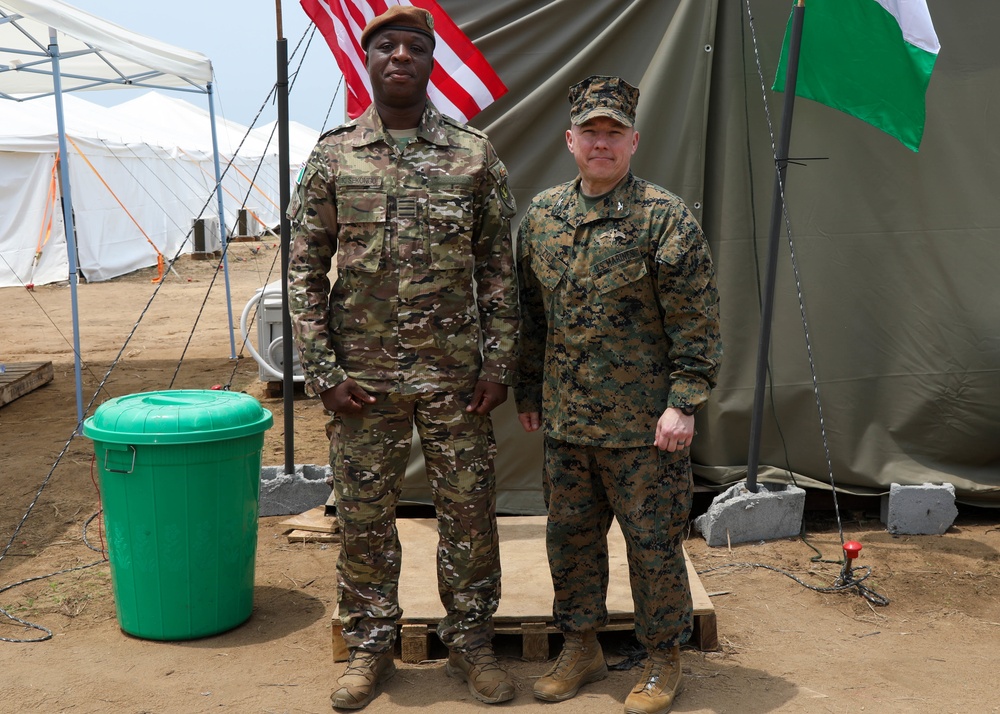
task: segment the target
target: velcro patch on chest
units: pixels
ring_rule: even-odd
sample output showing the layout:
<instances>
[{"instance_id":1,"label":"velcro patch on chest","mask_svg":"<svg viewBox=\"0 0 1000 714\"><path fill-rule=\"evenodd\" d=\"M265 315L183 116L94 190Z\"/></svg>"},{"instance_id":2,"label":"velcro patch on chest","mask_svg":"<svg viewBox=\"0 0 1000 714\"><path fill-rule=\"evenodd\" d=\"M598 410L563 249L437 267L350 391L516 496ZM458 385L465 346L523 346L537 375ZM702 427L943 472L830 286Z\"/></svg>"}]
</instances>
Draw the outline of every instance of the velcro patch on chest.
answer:
<instances>
[{"instance_id":1,"label":"velcro patch on chest","mask_svg":"<svg viewBox=\"0 0 1000 714\"><path fill-rule=\"evenodd\" d=\"M352 186L381 187L383 184L383 177L375 175L361 176L342 175L337 177L337 184L341 186Z\"/></svg>"}]
</instances>

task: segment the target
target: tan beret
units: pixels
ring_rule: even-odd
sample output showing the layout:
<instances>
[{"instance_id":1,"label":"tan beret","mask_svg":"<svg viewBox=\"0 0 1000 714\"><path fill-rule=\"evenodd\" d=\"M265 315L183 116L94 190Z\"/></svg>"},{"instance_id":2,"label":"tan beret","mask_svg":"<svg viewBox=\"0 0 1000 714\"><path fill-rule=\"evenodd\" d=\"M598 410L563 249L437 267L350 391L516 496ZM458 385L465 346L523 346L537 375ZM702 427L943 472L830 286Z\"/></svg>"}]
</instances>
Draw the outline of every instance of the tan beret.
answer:
<instances>
[{"instance_id":1,"label":"tan beret","mask_svg":"<svg viewBox=\"0 0 1000 714\"><path fill-rule=\"evenodd\" d=\"M385 29L396 29L421 33L435 42L433 16L429 11L409 5L392 5L385 12L369 21L362 32L360 43L363 50L367 51L368 42L377 31Z\"/></svg>"}]
</instances>

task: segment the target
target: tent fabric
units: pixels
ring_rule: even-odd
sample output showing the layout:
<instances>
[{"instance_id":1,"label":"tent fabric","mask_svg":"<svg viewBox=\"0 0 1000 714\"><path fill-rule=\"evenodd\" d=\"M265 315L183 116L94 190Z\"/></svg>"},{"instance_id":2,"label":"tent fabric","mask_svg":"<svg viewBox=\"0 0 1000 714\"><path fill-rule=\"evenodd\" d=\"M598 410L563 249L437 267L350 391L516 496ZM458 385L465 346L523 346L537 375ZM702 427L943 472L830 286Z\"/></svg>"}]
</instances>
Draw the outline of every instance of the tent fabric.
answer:
<instances>
[{"instance_id":1,"label":"tent fabric","mask_svg":"<svg viewBox=\"0 0 1000 714\"><path fill-rule=\"evenodd\" d=\"M23 153L0 153L0 286L44 284L67 279L69 265L65 241L55 237L64 235L62 214L57 209L49 196L55 154ZM17 235L16 241L8 238Z\"/></svg>"},{"instance_id":2,"label":"tent fabric","mask_svg":"<svg viewBox=\"0 0 1000 714\"><path fill-rule=\"evenodd\" d=\"M792 157L815 157L790 166L786 194L797 272L785 237L780 258L758 480L830 488L864 494L888 493L890 484L951 483L960 502L1000 506L1000 301L996 297L1000 205L993 195L1000 182L1000 152L994 96L1000 83L1000 49L987 34L1000 18L1000 10L969 0L928 2L943 49L927 94L927 125L920 154L913 154L873 127L808 100L796 101L791 144ZM778 136L783 96L766 89L773 81L791 3L752 2L753 29L746 4L691 0L496 0L439 0L441 5L482 50L511 91L472 121L489 134L507 168L520 212L537 191L572 177L576 169L562 139L568 122L567 88L589 74L619 74L641 88L635 172L680 194L702 220L717 262L725 351L718 389L699 419L693 457L698 483L718 490L745 478L774 168L771 132ZM520 430L509 401L496 412L498 483L541 504L541 443ZM826 440L812 384L815 370ZM758 77L755 45L764 75Z\"/></svg>"},{"instance_id":3,"label":"tent fabric","mask_svg":"<svg viewBox=\"0 0 1000 714\"><path fill-rule=\"evenodd\" d=\"M213 80L211 60L199 53L180 48L134 32L56 0L0 0L0 96L22 99L53 94L51 64L45 50L49 43L49 27L57 28L63 90L151 87L205 87Z\"/></svg>"},{"instance_id":4,"label":"tent fabric","mask_svg":"<svg viewBox=\"0 0 1000 714\"><path fill-rule=\"evenodd\" d=\"M49 152L54 162L60 137L56 126L57 104L70 105L68 93L80 90L143 87L171 87L205 94L211 92L212 66L205 56L127 30L56 0L0 0L0 100L1 124L5 157L18 152ZM149 190L143 177L156 178L155 169L138 165L177 143L172 140L151 144L138 129L92 106L77 103L71 117L65 117L69 144L61 168L72 187L75 178L86 181L78 190L85 203L73 207L78 266L86 279L101 280L156 263L161 254L170 256L185 243L169 231L161 236L154 225L164 214L142 216L145 227L126 212L108 210L114 205L121 207L139 191L144 191L147 204L163 197L168 211L173 207L176 181L166 180L162 188ZM34 250L29 273L25 278L28 235L34 228L29 221L48 209L51 198L19 193L25 200L17 204L14 190L0 194L3 209L21 212L29 218L28 224L9 225L6 234L0 233L0 286L67 279L50 271L37 271L41 263ZM56 64L49 55L53 38L58 46L60 96L56 98ZM61 235L48 249L65 253L65 232L61 220L56 223ZM103 176L119 177L117 191ZM128 240L137 232L143 240ZM103 190L94 190L95 183L103 184ZM54 269L56 261L46 262Z\"/></svg>"},{"instance_id":5,"label":"tent fabric","mask_svg":"<svg viewBox=\"0 0 1000 714\"><path fill-rule=\"evenodd\" d=\"M573 0L501 0L489 3L472 0L439 0L440 5L478 46L510 90L471 122L487 132L509 170L511 187L521 214L537 191L572 178L577 169L562 137L569 124L568 87L591 74L619 74L641 90L637 122L642 140L633 164L639 174L657 181L684 197L698 214L702 206L708 114L717 3L713 0L593 0L583 3ZM497 441L498 512L544 514L541 475L542 435L525 433L518 424L512 396L492 414ZM411 501L430 502L420 459L414 459L409 467L403 497Z\"/></svg>"},{"instance_id":6,"label":"tent fabric","mask_svg":"<svg viewBox=\"0 0 1000 714\"><path fill-rule=\"evenodd\" d=\"M761 458L777 481L798 473L800 484L829 487L831 470L837 487L859 493L887 493L891 484L951 483L960 502L1000 506L1000 302L995 295L1000 209L994 195L1000 179L996 108L990 102L1000 83L1000 50L987 32L1000 18L1000 9L969 0L933 0L928 3L942 47L928 91L926 129L919 154L910 153L889 136L860 121L808 100L795 100L790 155L805 158L789 166L786 195L798 273L798 286L786 239L780 259ZM720 270L726 355L712 407L700 424L696 455L705 478L722 486L744 476L759 316L758 308L773 180L773 163L746 9L726 4L719 14L716 71L713 81L706 191L710 207L704 221ZM765 83L774 78L788 7L752 2ZM801 287L827 440L824 447L797 293ZM775 134L783 95L767 92ZM831 469L826 465L825 448L830 450Z\"/></svg>"}]
</instances>

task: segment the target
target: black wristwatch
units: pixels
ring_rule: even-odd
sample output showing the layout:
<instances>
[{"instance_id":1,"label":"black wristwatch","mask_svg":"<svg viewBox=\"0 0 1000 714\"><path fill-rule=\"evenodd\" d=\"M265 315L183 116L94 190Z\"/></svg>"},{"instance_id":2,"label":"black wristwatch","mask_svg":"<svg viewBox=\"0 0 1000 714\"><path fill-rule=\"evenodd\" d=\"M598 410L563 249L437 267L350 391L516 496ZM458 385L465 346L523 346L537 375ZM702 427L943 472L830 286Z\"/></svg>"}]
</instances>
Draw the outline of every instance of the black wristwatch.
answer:
<instances>
[{"instance_id":1,"label":"black wristwatch","mask_svg":"<svg viewBox=\"0 0 1000 714\"><path fill-rule=\"evenodd\" d=\"M689 416L693 416L697 410L697 407L694 405L685 405L678 407L683 414Z\"/></svg>"}]
</instances>

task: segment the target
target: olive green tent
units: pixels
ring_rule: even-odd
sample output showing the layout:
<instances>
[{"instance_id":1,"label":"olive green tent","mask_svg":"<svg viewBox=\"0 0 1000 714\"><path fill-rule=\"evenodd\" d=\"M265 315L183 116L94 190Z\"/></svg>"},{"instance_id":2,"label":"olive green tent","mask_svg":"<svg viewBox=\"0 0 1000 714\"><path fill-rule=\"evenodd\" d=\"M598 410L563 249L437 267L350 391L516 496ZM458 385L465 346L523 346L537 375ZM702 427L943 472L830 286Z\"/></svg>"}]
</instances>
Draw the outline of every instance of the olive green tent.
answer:
<instances>
[{"instance_id":1,"label":"olive green tent","mask_svg":"<svg viewBox=\"0 0 1000 714\"><path fill-rule=\"evenodd\" d=\"M972 0L928 0L942 49L927 94L927 125L919 154L867 124L809 100L796 100L790 155L802 159L788 170L786 196L795 270L787 238L782 234L760 458L762 481L828 487L864 494L887 493L889 484L952 483L961 503L1000 505L1000 301L996 274L1000 268L1000 150L994 101L1000 82L1000 46L986 35L1000 23L1000 7ZM567 87L590 74L618 74L640 87L640 148L632 164L635 172L680 194L700 217L715 254L721 292L725 354L719 385L708 408L700 414L693 456L698 483L720 489L746 477L763 275L774 180L772 133L777 141L783 96L770 90L792 2L751 1L752 24L745 1L689 0L438 0L482 50L510 91L472 122L489 133L508 169L520 212L538 190L573 177L576 169L562 137L568 122ZM509 402L496 415L501 509L525 511L541 507L540 439L522 433ZM822 409L822 429L813 382L814 373Z\"/></svg>"}]
</instances>

